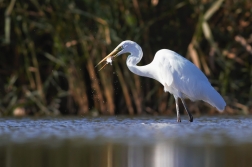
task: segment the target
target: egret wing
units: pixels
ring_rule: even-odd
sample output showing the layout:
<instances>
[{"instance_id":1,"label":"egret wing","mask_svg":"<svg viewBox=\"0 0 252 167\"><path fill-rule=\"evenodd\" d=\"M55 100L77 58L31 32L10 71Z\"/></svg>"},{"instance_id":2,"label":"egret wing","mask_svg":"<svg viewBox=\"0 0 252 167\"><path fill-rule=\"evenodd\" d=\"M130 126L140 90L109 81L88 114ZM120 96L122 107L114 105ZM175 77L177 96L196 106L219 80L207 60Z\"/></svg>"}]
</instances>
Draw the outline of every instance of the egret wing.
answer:
<instances>
[{"instance_id":1,"label":"egret wing","mask_svg":"<svg viewBox=\"0 0 252 167\"><path fill-rule=\"evenodd\" d=\"M170 59L170 65L171 63L174 70L172 74L173 76L173 82L172 86L181 92L183 96L188 98L194 101L195 100L202 100L210 104L215 107L220 111L224 110L226 104L224 100L221 96L211 85L207 78L200 69L199 69L192 63L186 59L180 56L179 57L179 58L174 59Z\"/></svg>"},{"instance_id":2,"label":"egret wing","mask_svg":"<svg viewBox=\"0 0 252 167\"><path fill-rule=\"evenodd\" d=\"M173 69L171 63L167 57L163 55L165 55L165 54L159 51L156 55L154 61L158 63L155 65L158 72L158 74L157 74L159 79L158 81L163 84L165 88L166 88L166 87L171 85L173 81ZM169 90L164 90L167 91Z\"/></svg>"},{"instance_id":3,"label":"egret wing","mask_svg":"<svg viewBox=\"0 0 252 167\"><path fill-rule=\"evenodd\" d=\"M203 85L207 86L211 86L208 80L204 74L192 63L186 59L179 55L174 59L170 59L172 66L174 70L173 73L174 81L173 86L181 92L182 94L191 99L194 100L202 99L203 94L204 94L202 91L202 87Z\"/></svg>"}]
</instances>

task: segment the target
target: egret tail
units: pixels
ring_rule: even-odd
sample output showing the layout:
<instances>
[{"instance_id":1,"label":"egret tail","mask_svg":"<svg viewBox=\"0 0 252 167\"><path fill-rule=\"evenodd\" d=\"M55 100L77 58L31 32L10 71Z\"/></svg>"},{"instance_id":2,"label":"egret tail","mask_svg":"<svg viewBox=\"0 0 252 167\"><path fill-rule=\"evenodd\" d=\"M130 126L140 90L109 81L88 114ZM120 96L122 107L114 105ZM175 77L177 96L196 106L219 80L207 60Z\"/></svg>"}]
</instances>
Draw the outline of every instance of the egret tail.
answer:
<instances>
[{"instance_id":1,"label":"egret tail","mask_svg":"<svg viewBox=\"0 0 252 167\"><path fill-rule=\"evenodd\" d=\"M216 107L221 113L225 108L226 104L224 100L220 94L212 87L210 88L213 90L209 90L209 86L208 89L204 89L208 91L204 93L205 97L206 98L201 99L204 101L208 103L214 107Z\"/></svg>"}]
</instances>

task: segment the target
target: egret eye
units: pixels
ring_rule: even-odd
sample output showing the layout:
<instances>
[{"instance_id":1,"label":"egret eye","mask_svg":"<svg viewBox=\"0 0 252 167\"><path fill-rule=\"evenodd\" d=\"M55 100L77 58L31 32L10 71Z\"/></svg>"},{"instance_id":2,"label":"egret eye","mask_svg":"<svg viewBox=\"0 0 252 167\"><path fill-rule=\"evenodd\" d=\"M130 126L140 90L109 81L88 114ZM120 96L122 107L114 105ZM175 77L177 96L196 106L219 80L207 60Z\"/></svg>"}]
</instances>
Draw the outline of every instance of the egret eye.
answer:
<instances>
[{"instance_id":1,"label":"egret eye","mask_svg":"<svg viewBox=\"0 0 252 167\"><path fill-rule=\"evenodd\" d=\"M123 50L123 46L121 46L117 49L120 51Z\"/></svg>"}]
</instances>

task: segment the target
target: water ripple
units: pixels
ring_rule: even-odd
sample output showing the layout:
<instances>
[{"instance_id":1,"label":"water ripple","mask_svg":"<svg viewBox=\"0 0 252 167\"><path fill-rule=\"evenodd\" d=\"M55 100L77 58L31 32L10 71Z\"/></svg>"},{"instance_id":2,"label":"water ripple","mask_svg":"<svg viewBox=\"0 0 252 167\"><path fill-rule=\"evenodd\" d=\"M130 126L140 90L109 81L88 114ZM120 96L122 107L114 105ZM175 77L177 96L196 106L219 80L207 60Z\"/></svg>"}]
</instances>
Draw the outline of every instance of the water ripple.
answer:
<instances>
[{"instance_id":1,"label":"water ripple","mask_svg":"<svg viewBox=\"0 0 252 167\"><path fill-rule=\"evenodd\" d=\"M80 138L88 140L101 139L111 140L121 142L125 141L150 142L172 140L183 143L198 144L228 144L251 143L252 135L252 121L251 117L239 116L221 116L217 117L204 117L196 118L194 123L189 123L183 116L183 123L176 123L176 118L156 117L135 117L131 118L127 117L99 117L91 118L87 117L81 118L77 117L67 118L46 118L40 119L24 118L20 119L6 118L0 118L0 140L7 142L11 141L18 142L25 142L37 140L44 140L53 138L57 139L74 138Z\"/></svg>"}]
</instances>

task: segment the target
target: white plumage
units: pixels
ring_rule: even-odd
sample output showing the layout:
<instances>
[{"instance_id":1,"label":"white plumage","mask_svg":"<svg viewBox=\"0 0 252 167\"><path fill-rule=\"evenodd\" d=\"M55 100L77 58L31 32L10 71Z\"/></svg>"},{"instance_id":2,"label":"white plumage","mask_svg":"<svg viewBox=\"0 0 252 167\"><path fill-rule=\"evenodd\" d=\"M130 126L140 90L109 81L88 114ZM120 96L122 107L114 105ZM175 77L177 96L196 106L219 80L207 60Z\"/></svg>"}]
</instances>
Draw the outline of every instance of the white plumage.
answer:
<instances>
[{"instance_id":1,"label":"white plumage","mask_svg":"<svg viewBox=\"0 0 252 167\"><path fill-rule=\"evenodd\" d=\"M126 63L130 71L138 75L146 77L152 78L160 82L164 87L164 91L173 94L176 102L177 118L178 123L181 121L179 113L178 102L178 98L180 98L189 116L191 122L193 121L193 117L186 107L183 99L188 98L193 101L198 100L202 100L217 108L219 111L223 111L226 105L226 104L221 95L212 87L207 78L202 71L198 69L195 65L188 60L181 56L175 52L167 49L162 49L157 52L153 60L150 64L143 66L137 66L136 64L142 59L143 53L141 48L137 43L128 40L121 43L107 56L103 60L98 63L98 65L102 62L108 58L114 58L122 54L127 53L131 54L127 57Z\"/></svg>"}]
</instances>

